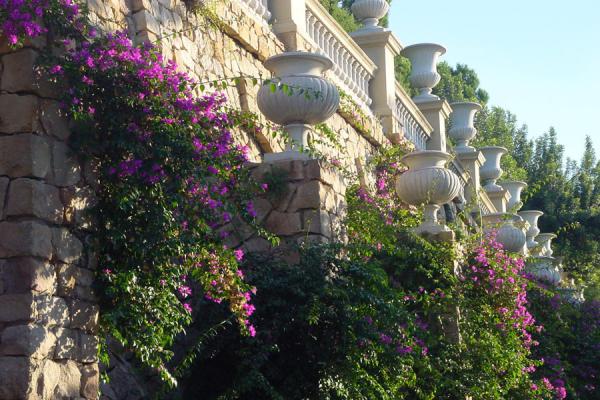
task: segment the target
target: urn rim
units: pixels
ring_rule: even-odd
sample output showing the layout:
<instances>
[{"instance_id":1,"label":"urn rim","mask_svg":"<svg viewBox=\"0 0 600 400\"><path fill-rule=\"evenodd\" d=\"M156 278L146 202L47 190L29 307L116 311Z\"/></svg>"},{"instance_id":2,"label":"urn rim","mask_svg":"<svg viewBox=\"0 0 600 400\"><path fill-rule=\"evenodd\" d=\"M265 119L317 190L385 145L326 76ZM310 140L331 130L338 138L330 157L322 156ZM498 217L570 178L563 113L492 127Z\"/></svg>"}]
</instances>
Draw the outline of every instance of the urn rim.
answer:
<instances>
[{"instance_id":1,"label":"urn rim","mask_svg":"<svg viewBox=\"0 0 600 400\"><path fill-rule=\"evenodd\" d=\"M483 107L480 103L474 102L451 102L450 105L454 112L454 107L457 106L472 106L475 110L476 111L480 111L484 108Z\"/></svg>"},{"instance_id":2,"label":"urn rim","mask_svg":"<svg viewBox=\"0 0 600 400\"><path fill-rule=\"evenodd\" d=\"M328 57L322 54L315 53L311 52L301 51L293 51L289 52L285 52L272 56L265 60L263 65L267 68L270 72L275 73L275 69L274 67L279 61L283 60L296 58L299 60L305 59L303 60L309 59L312 61L320 63L323 65L323 72L333 68L333 61Z\"/></svg>"},{"instance_id":3,"label":"urn rim","mask_svg":"<svg viewBox=\"0 0 600 400\"><path fill-rule=\"evenodd\" d=\"M445 163L449 162L453 158L452 154L439 150L420 150L422 151L417 151L409 153L403 156L400 161L406 164L405 160L409 160L425 155L437 156L441 159L445 159Z\"/></svg>"},{"instance_id":4,"label":"urn rim","mask_svg":"<svg viewBox=\"0 0 600 400\"><path fill-rule=\"evenodd\" d=\"M406 58L406 53L410 52L411 50L428 47L432 47L436 50L442 55L446 53L446 48L443 46L439 44L435 43L418 43L416 44L411 45L404 47L401 51L401 55L405 56Z\"/></svg>"}]
</instances>

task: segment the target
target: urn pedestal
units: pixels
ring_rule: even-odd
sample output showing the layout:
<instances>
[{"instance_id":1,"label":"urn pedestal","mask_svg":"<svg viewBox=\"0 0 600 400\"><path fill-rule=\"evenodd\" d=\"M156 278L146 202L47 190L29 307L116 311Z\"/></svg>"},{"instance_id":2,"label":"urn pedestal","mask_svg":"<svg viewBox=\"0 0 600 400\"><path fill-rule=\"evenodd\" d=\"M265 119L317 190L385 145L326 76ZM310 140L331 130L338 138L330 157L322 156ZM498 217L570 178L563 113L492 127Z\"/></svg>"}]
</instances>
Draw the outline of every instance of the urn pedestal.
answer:
<instances>
[{"instance_id":1,"label":"urn pedestal","mask_svg":"<svg viewBox=\"0 0 600 400\"><path fill-rule=\"evenodd\" d=\"M432 94L432 90L439 82L441 77L437 70L437 64L440 56L446 52L445 48L439 44L427 43L417 44L406 47L401 51L401 55L409 59L412 67L409 79L411 85L419 90L420 94L412 98L415 103L428 102L435 100L439 100L438 96Z\"/></svg>"},{"instance_id":2,"label":"urn pedestal","mask_svg":"<svg viewBox=\"0 0 600 400\"><path fill-rule=\"evenodd\" d=\"M476 113L481 110L482 106L477 103L471 102L456 102L450 104L453 113L450 116L450 127L449 134L451 138L455 140L457 144L454 149L457 154L474 152L476 149L469 145L469 141L473 139L477 132L476 128L474 126L474 121Z\"/></svg>"},{"instance_id":3,"label":"urn pedestal","mask_svg":"<svg viewBox=\"0 0 600 400\"><path fill-rule=\"evenodd\" d=\"M399 176L396 182L396 189L399 196L406 203L417 206L424 205L424 220L416 230L416 233L436 235L442 232L452 232L449 228L438 221L437 213L441 205L450 201L458 195L461 189L460 179L446 167L447 162L451 159L451 155L443 151L426 150L408 154L400 160L409 167L408 171Z\"/></svg>"},{"instance_id":4,"label":"urn pedestal","mask_svg":"<svg viewBox=\"0 0 600 400\"><path fill-rule=\"evenodd\" d=\"M273 81L263 85L258 92L257 102L260 110L270 121L283 126L289 137L287 141L285 151L281 153L267 153L264 158L264 162L270 162L288 159L308 159L309 155L305 151L309 141L309 136L312 132L311 126L323 122L337 111L339 104L339 94L335 85L323 78L322 74L333 66L332 61L325 56L319 54L304 52L286 52L267 59L264 64L274 75ZM273 88L272 83L276 83L277 87Z\"/></svg>"}]
</instances>

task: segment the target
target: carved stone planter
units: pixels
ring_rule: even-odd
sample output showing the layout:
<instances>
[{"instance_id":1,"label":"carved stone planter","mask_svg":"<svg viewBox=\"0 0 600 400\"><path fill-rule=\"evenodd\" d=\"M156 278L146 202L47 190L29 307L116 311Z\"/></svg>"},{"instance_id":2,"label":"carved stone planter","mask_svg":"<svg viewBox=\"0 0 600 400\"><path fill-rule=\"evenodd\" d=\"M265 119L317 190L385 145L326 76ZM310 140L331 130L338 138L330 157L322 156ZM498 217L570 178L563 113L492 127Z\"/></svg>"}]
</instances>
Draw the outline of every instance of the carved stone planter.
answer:
<instances>
[{"instance_id":1,"label":"carved stone planter","mask_svg":"<svg viewBox=\"0 0 600 400\"><path fill-rule=\"evenodd\" d=\"M457 153L466 153L476 151L473 147L469 145L469 141L473 139L477 132L476 128L474 126L474 121L476 113L481 110L482 106L477 103L471 102L458 102L450 104L453 110L450 116L451 126L449 132L450 137L458 143L453 150Z\"/></svg>"},{"instance_id":2,"label":"carved stone planter","mask_svg":"<svg viewBox=\"0 0 600 400\"><path fill-rule=\"evenodd\" d=\"M265 84L259 89L257 101L259 109L269 120L277 124L283 125L290 138L283 153L269 153L265 155L265 161L273 161L285 159L307 159L308 155L298 150L307 147L312 125L320 123L326 120L335 113L339 105L339 94L336 86L322 77L323 72L331 68L333 64L329 58L319 54L304 52L286 52L267 59L264 64L266 68L270 70L281 85L286 85L292 90L284 91L278 88L274 92L270 85Z\"/></svg>"},{"instance_id":3,"label":"carved stone planter","mask_svg":"<svg viewBox=\"0 0 600 400\"><path fill-rule=\"evenodd\" d=\"M486 191L501 191L502 189L496 182L502 174L502 170L500 164L502 156L507 153L507 148L496 146L488 146L480 149L486 160L480 169L480 176L483 182L482 182Z\"/></svg>"},{"instance_id":4,"label":"carved stone planter","mask_svg":"<svg viewBox=\"0 0 600 400\"><path fill-rule=\"evenodd\" d=\"M524 189L528 187L527 183L520 181L507 181L501 183L501 186L508 191L511 196L509 200L507 205L507 209L513 212L517 211L521 208L523 204L521 200L521 194Z\"/></svg>"},{"instance_id":5,"label":"carved stone planter","mask_svg":"<svg viewBox=\"0 0 600 400\"><path fill-rule=\"evenodd\" d=\"M554 257L540 256L530 258L526 267L526 271L538 279L554 286L557 286L561 281L562 277L562 273L560 265Z\"/></svg>"},{"instance_id":6,"label":"carved stone planter","mask_svg":"<svg viewBox=\"0 0 600 400\"><path fill-rule=\"evenodd\" d=\"M351 7L352 12L356 19L362 22L364 26L362 29L367 29L374 30L372 29L382 30L383 28L378 26L379 20L385 16L389 10L389 3L385 0L356 0Z\"/></svg>"},{"instance_id":7,"label":"carved stone planter","mask_svg":"<svg viewBox=\"0 0 600 400\"><path fill-rule=\"evenodd\" d=\"M409 170L398 177L396 183L396 189L400 198L407 203L413 205L425 205L423 223L416 229L417 233L437 234L451 231L448 227L438 222L437 213L441 205L450 201L458 195L461 189L460 180L453 172L446 168L446 164L451 158L450 154L440 151L427 150L408 154L400 160L408 166Z\"/></svg>"},{"instance_id":8,"label":"carved stone planter","mask_svg":"<svg viewBox=\"0 0 600 400\"><path fill-rule=\"evenodd\" d=\"M541 233L537 235L536 240L539 244L539 255L543 256L552 257L553 251L551 247L551 241L557 237L554 233Z\"/></svg>"},{"instance_id":9,"label":"carved stone planter","mask_svg":"<svg viewBox=\"0 0 600 400\"><path fill-rule=\"evenodd\" d=\"M522 217L530 226L526 233L527 239L527 247L529 251L533 250L538 244L535 240L536 236L541 232L537 226L538 219L545 213L537 210L527 210L525 211L521 211L517 214Z\"/></svg>"},{"instance_id":10,"label":"carved stone planter","mask_svg":"<svg viewBox=\"0 0 600 400\"><path fill-rule=\"evenodd\" d=\"M441 77L437 70L437 64L439 57L445 53L446 49L442 45L429 43L417 44L406 47L401 51L401 55L408 58L411 62L412 69L409 79L412 86L419 90L421 93L413 98L414 103L426 102L434 100L439 100L439 97L432 94L432 90L439 82Z\"/></svg>"},{"instance_id":11,"label":"carved stone planter","mask_svg":"<svg viewBox=\"0 0 600 400\"><path fill-rule=\"evenodd\" d=\"M493 213L482 216L483 222L484 232L489 232L494 228L496 231L496 240L503 245L506 251L518 253L522 251L526 243L526 234L525 229L521 226L523 223L523 219L518 215L503 213Z\"/></svg>"}]
</instances>

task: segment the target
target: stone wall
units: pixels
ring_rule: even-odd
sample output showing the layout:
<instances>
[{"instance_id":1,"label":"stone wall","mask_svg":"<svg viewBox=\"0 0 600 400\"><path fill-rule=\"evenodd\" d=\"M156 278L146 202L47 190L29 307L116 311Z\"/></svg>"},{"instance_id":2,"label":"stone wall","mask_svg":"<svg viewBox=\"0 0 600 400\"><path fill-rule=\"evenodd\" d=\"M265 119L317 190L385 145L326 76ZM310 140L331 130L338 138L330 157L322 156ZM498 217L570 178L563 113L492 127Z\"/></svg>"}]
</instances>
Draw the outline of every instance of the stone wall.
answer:
<instances>
[{"instance_id":1,"label":"stone wall","mask_svg":"<svg viewBox=\"0 0 600 400\"><path fill-rule=\"evenodd\" d=\"M93 201L93 172L79 163L68 147L69 131L67 123L61 118L58 103L52 96L57 91L35 72L35 66L42 40L15 52L9 51L5 44L0 45L0 355L0 399L25 399L96 398L98 389L97 340L94 334L97 328L98 310L92 286L96 261L84 248L92 226L83 212Z\"/></svg>"},{"instance_id":2,"label":"stone wall","mask_svg":"<svg viewBox=\"0 0 600 400\"><path fill-rule=\"evenodd\" d=\"M81 163L69 148L70 127L61 115L56 95L60 91L37 73L35 64L45 40L30 42L21 50L11 51L0 37L0 399L96 399L99 392L99 369L96 355L98 314L97 298L92 288L97 262L91 248L94 221L87 220L85 211L94 201L94 189L97 185L92 166ZM214 12L222 19L218 26L210 26L206 20L189 12L181 0L88 0L92 20L103 30L127 29L135 41L159 41L165 58L174 60L200 82L237 77L271 77L263 65L264 59L284 51L284 46L265 23L249 16L247 10L234 0L216 4ZM251 134L239 132L236 140L250 147L255 177L261 181L269 171L282 171L285 176L281 198L257 198L257 209L264 225L288 243L306 240L330 240L338 231L339 221L343 214L345 181L329 164L315 160L261 164L262 154L282 150L282 143L265 133ZM329 158L338 160L351 172L357 172L356 160L363 162L380 146L387 143L379 123L373 119L369 137L360 133L347 117L336 113L327 123L339 136L340 148L322 148ZM105 387L107 399L142 398L146 396L136 379L128 359L116 351L110 373L114 383ZM231 106L258 113L255 96L259 88L248 79L242 79L226 88ZM250 251L268 249L266 241L240 229L233 239Z\"/></svg>"}]
</instances>

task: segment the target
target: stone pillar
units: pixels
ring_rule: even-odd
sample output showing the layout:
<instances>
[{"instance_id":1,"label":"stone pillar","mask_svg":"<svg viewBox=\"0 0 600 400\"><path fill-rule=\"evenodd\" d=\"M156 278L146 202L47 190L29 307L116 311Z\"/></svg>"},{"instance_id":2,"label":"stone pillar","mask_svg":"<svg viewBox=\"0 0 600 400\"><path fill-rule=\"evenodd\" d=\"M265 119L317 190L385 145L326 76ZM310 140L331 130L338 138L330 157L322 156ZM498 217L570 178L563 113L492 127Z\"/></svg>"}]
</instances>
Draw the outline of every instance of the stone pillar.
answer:
<instances>
[{"instance_id":1,"label":"stone pillar","mask_svg":"<svg viewBox=\"0 0 600 400\"><path fill-rule=\"evenodd\" d=\"M468 171L470 178L464 191L466 202L473 204L476 208L476 204L478 201L478 195L481 189L479 169L485 161L485 159L481 151L472 151L474 152L459 153L456 157L465 170Z\"/></svg>"},{"instance_id":2,"label":"stone pillar","mask_svg":"<svg viewBox=\"0 0 600 400\"><path fill-rule=\"evenodd\" d=\"M256 164L252 166L252 176L257 182L266 183L270 186L263 196L254 201L254 206L257 213L257 220L270 232L281 238L281 248L273 249L268 241L255 235L249 230L235 228L229 245L237 247L241 245L249 252L281 251L290 262L298 262L297 255L289 250L291 245L307 241L322 243L330 241L335 237L343 239L345 233L341 231L341 220L344 215L346 205L344 196L346 187L342 177L335 169L323 161L315 160L292 160L269 163Z\"/></svg>"},{"instance_id":3,"label":"stone pillar","mask_svg":"<svg viewBox=\"0 0 600 400\"><path fill-rule=\"evenodd\" d=\"M446 100L441 99L439 100L435 100L417 103L418 107L424 115L427 120L433 128L433 131L430 138L427 143L427 150L438 150L446 152L448 151L447 146L446 123L449 116L452 111L450 106Z\"/></svg>"},{"instance_id":4,"label":"stone pillar","mask_svg":"<svg viewBox=\"0 0 600 400\"><path fill-rule=\"evenodd\" d=\"M369 85L369 93L372 100L371 107L373 111L381 120L385 134L389 137L399 133L401 129L398 121L395 117L396 97L396 88L395 67L394 63L395 57L399 55L402 46L394 33L388 30L376 30L362 29L350 34L351 36L361 48L370 58L377 67L374 76Z\"/></svg>"},{"instance_id":5,"label":"stone pillar","mask_svg":"<svg viewBox=\"0 0 600 400\"><path fill-rule=\"evenodd\" d=\"M510 193L505 189L497 191L486 191L489 198L495 207L497 212L501 212L503 213L507 211L507 205L510 198Z\"/></svg>"},{"instance_id":6,"label":"stone pillar","mask_svg":"<svg viewBox=\"0 0 600 400\"><path fill-rule=\"evenodd\" d=\"M273 30L277 35L280 40L284 43L286 51L296 51L304 49L304 39L301 35L306 32L306 5L305 0L269 0L269 9L272 15L272 24Z\"/></svg>"},{"instance_id":7,"label":"stone pillar","mask_svg":"<svg viewBox=\"0 0 600 400\"><path fill-rule=\"evenodd\" d=\"M83 211L93 200L92 178L74 157L68 145L69 128L60 114L58 101L53 99L54 91L43 77L36 76L34 64L40 55L34 42L30 47L10 52L5 44L0 43L0 321L0 399L96 399L98 395L97 332L98 308L91 286L94 278L94 257L86 252L84 245L90 224Z\"/></svg>"}]
</instances>

